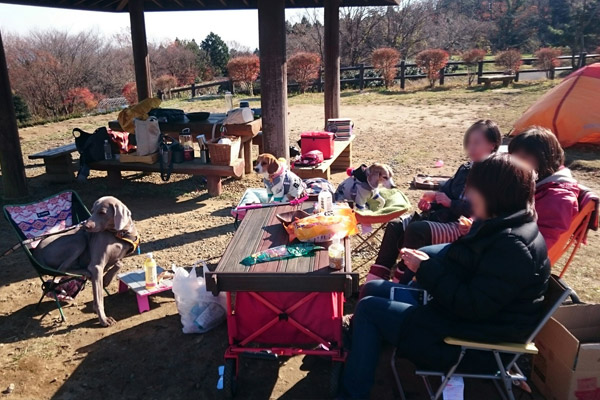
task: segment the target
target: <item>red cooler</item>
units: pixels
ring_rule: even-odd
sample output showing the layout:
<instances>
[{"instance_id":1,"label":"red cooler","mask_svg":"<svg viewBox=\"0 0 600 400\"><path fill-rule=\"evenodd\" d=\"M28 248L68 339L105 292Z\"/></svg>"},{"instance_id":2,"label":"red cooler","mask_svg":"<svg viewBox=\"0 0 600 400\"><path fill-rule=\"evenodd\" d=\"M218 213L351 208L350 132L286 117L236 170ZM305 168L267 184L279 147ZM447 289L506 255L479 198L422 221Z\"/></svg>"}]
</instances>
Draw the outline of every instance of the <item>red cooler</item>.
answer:
<instances>
[{"instance_id":1,"label":"red cooler","mask_svg":"<svg viewBox=\"0 0 600 400\"><path fill-rule=\"evenodd\" d=\"M333 157L334 151L334 133L322 131L317 131L315 132L305 132L301 134L301 151L303 155L309 152L314 150L318 150L322 152L324 159L329 159Z\"/></svg>"}]
</instances>

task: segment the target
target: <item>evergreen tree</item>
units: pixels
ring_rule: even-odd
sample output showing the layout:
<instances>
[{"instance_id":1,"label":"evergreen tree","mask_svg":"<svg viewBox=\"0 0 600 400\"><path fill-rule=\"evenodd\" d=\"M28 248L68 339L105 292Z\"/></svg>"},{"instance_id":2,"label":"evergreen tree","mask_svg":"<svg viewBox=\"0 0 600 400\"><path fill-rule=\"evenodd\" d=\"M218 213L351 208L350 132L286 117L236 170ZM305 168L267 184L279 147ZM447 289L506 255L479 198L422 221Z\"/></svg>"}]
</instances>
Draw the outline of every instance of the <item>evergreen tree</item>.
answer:
<instances>
[{"instance_id":1,"label":"evergreen tree","mask_svg":"<svg viewBox=\"0 0 600 400\"><path fill-rule=\"evenodd\" d=\"M211 32L202 42L200 46L208 55L215 74L226 74L226 67L229 60L229 51L228 47L218 34Z\"/></svg>"},{"instance_id":2,"label":"evergreen tree","mask_svg":"<svg viewBox=\"0 0 600 400\"><path fill-rule=\"evenodd\" d=\"M16 117L19 122L23 122L29 120L31 116L28 106L24 99L20 96L16 94L13 94L13 101Z\"/></svg>"}]
</instances>

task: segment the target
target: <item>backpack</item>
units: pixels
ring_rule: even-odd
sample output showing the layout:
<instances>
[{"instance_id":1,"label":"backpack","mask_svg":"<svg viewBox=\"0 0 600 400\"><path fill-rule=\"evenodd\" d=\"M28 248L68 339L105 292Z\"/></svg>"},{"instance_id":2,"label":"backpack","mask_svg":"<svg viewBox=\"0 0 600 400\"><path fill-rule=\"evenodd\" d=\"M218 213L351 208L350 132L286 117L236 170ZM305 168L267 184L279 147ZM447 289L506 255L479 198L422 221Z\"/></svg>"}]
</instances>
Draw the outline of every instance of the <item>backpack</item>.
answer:
<instances>
[{"instance_id":1,"label":"backpack","mask_svg":"<svg viewBox=\"0 0 600 400\"><path fill-rule=\"evenodd\" d=\"M107 129L104 127L100 127L91 134L75 127L72 132L75 139L76 148L80 154L80 168L78 172L78 179L85 180L89 174L89 164L98 161L104 160L104 143L106 139L111 145L111 150L113 154L119 154L119 145L112 141ZM77 137L74 132L79 132Z\"/></svg>"}]
</instances>

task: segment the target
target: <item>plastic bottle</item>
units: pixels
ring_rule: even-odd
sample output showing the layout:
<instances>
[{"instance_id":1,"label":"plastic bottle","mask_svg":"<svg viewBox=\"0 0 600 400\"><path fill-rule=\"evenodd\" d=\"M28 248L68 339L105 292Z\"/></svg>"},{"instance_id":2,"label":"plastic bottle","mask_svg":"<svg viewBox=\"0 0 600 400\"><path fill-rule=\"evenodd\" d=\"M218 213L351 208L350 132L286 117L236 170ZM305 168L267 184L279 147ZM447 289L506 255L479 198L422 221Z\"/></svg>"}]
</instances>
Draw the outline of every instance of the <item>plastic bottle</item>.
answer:
<instances>
[{"instance_id":1,"label":"plastic bottle","mask_svg":"<svg viewBox=\"0 0 600 400\"><path fill-rule=\"evenodd\" d=\"M334 269L339 270L343 269L345 265L345 250L344 246L341 242L339 237L334 237L331 244L328 249L330 267Z\"/></svg>"},{"instance_id":2,"label":"plastic bottle","mask_svg":"<svg viewBox=\"0 0 600 400\"><path fill-rule=\"evenodd\" d=\"M156 262L153 257L153 253L149 251L145 260L144 261L143 266L145 274L145 286L147 290L152 290L156 288L158 284L157 273L157 266Z\"/></svg>"},{"instance_id":3,"label":"plastic bottle","mask_svg":"<svg viewBox=\"0 0 600 400\"><path fill-rule=\"evenodd\" d=\"M226 111L233 109L233 96L231 92L227 91L225 94L224 99L225 97L225 105Z\"/></svg>"},{"instance_id":4,"label":"plastic bottle","mask_svg":"<svg viewBox=\"0 0 600 400\"><path fill-rule=\"evenodd\" d=\"M327 190L323 190L319 193L318 198L318 206L321 213L329 213L333 211L333 201L332 194Z\"/></svg>"},{"instance_id":5,"label":"plastic bottle","mask_svg":"<svg viewBox=\"0 0 600 400\"><path fill-rule=\"evenodd\" d=\"M105 160L111 160L112 158L112 150L108 140L104 140L104 154Z\"/></svg>"}]
</instances>

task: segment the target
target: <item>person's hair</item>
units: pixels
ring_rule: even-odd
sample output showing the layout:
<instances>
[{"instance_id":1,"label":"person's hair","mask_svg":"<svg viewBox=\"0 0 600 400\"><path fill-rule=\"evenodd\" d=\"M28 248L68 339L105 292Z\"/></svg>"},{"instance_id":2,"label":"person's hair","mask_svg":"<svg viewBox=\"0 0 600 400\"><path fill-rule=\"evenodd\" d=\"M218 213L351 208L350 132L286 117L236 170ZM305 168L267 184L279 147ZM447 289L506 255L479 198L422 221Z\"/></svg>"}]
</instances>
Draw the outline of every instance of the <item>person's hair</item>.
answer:
<instances>
[{"instance_id":1,"label":"person's hair","mask_svg":"<svg viewBox=\"0 0 600 400\"><path fill-rule=\"evenodd\" d=\"M488 142L494 144L494 152L496 152L501 144L502 139L499 127L494 121L490 120L483 120L483 119L476 122L468 128L464 136L463 143L463 147L466 148L468 143L469 138L473 132L478 131L482 131L485 137Z\"/></svg>"},{"instance_id":2,"label":"person's hair","mask_svg":"<svg viewBox=\"0 0 600 400\"><path fill-rule=\"evenodd\" d=\"M490 217L514 213L524 209L532 210L535 190L535 172L528 165L509 154L495 154L482 161L474 163L467 178L466 185L468 189L475 189L482 195L486 203L487 212Z\"/></svg>"},{"instance_id":3,"label":"person's hair","mask_svg":"<svg viewBox=\"0 0 600 400\"><path fill-rule=\"evenodd\" d=\"M533 126L515 136L510 142L508 148L509 153L522 152L534 157L537 161L538 165L537 171L539 180L543 179L557 172L564 163L565 159L564 152L556 136L549 130L545 128L537 126Z\"/></svg>"}]
</instances>

